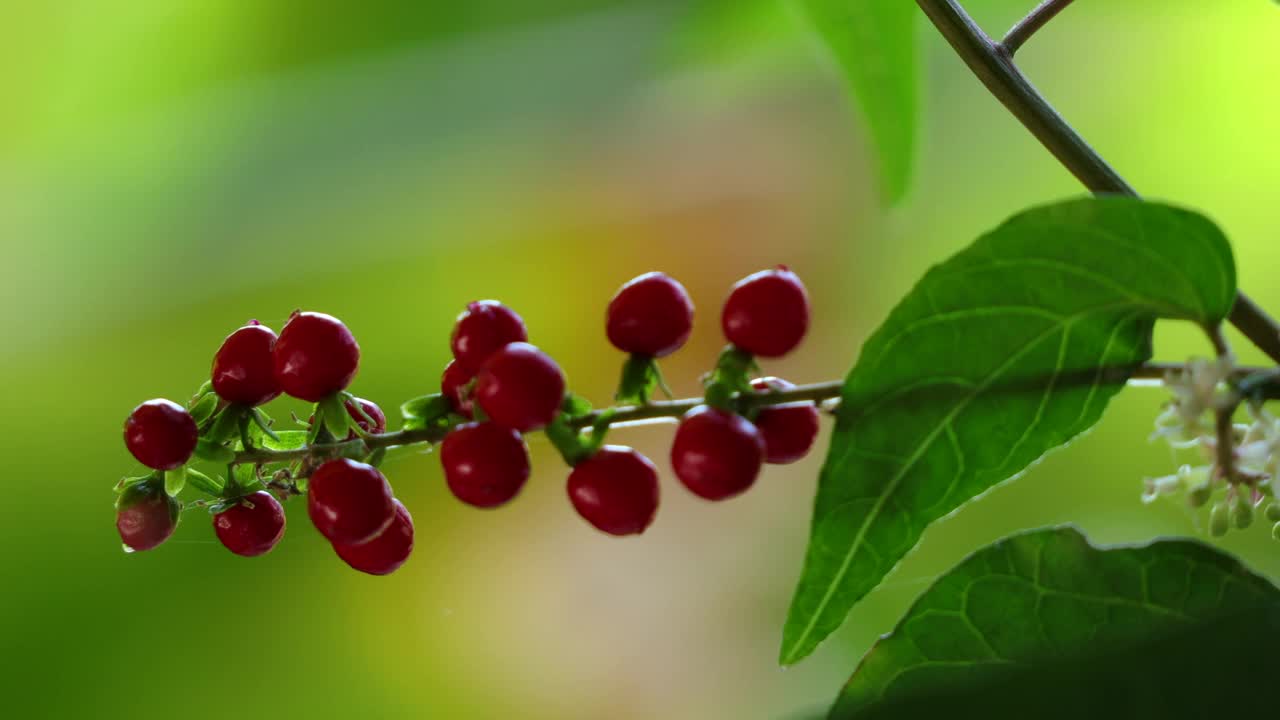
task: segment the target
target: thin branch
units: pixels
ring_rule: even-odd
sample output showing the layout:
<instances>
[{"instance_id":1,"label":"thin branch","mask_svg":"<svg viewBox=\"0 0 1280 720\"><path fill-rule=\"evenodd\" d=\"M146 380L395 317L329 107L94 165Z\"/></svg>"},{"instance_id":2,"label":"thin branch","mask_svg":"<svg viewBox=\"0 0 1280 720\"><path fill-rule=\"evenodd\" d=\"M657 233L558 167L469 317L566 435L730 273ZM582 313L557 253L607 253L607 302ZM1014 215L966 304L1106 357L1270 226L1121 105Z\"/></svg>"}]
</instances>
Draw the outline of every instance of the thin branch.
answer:
<instances>
[{"instance_id":1,"label":"thin branch","mask_svg":"<svg viewBox=\"0 0 1280 720\"><path fill-rule=\"evenodd\" d=\"M326 443L288 450L274 450L259 448L238 452L232 464L261 464L290 462L310 457L331 457L353 452L437 442L441 441L451 428L432 427L375 434L338 443ZM688 398L597 410L573 420L570 425L579 429L589 428L609 412L609 427L631 426L676 420L705 401L700 397ZM825 402L839 400L844 381L828 381L800 386L787 390L751 396L749 404L752 408L803 401ZM1150 363L1135 368L1125 367L1109 368L1118 374L1117 380L1127 378L1129 384L1144 387L1159 386L1168 373L1184 369L1182 364ZM1073 383L1094 383L1108 380L1111 376L1105 367L1058 374L1056 382L1060 387ZM1034 377L1008 385L1008 389L1014 391L1024 390L1030 386L1043 387L1043 382ZM1231 377L1238 380L1267 370L1256 368L1238 368Z\"/></svg>"},{"instance_id":2,"label":"thin branch","mask_svg":"<svg viewBox=\"0 0 1280 720\"><path fill-rule=\"evenodd\" d=\"M1033 35L1073 2L1073 0L1045 0L1023 19L1016 24L1005 36L1000 43L1000 48L1010 57L1014 56L1018 50Z\"/></svg>"},{"instance_id":3,"label":"thin branch","mask_svg":"<svg viewBox=\"0 0 1280 720\"><path fill-rule=\"evenodd\" d=\"M1122 194L1136 197L1137 193L1054 109L1015 66L1011 57L980 28L956 0L917 0L917 3L974 74L987 88L1087 189L1096 194ZM1239 291L1229 318L1231 323L1256 346L1276 362L1280 364L1280 323L1266 313L1243 292Z\"/></svg>"}]
</instances>

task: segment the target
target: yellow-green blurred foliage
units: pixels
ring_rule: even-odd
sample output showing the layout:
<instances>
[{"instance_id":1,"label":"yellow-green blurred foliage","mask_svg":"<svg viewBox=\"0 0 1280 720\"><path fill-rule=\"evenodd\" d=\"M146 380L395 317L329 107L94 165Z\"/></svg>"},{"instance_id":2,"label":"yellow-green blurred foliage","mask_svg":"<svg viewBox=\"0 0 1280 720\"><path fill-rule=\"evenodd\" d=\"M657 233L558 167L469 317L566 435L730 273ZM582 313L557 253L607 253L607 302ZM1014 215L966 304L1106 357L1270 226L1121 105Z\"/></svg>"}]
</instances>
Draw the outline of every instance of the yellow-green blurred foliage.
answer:
<instances>
[{"instance_id":1,"label":"yellow-green blurred foliage","mask_svg":"<svg viewBox=\"0 0 1280 720\"><path fill-rule=\"evenodd\" d=\"M798 382L841 377L880 318L927 267L1019 208L1081 191L921 24L927 78L917 183L904 206L880 211L866 140L837 73L786 1L473 0L465 3L90 2L5 4L0 9L0 366L5 488L0 526L0 674L5 718L435 717L446 718L792 718L825 706L864 650L930 579L978 545L1017 529L1073 520L1104 542L1202 532L1179 505L1140 506L1141 477L1170 471L1168 452L1145 441L1162 394L1131 389L1094 433L930 530L913 555L817 655L785 673L774 664L785 609L798 571L821 452L797 466L768 469L750 494L720 505L698 502L665 474L658 521L641 539L607 539L576 518L563 494L565 470L544 441L534 441L535 476L517 502L492 513L463 507L446 492L435 456L402 451L384 468L417 521L417 553L398 575L373 579L347 570L312 529L296 500L281 547L254 561L231 556L215 542L204 511L188 511L172 542L155 552L124 555L112 526L111 484L138 468L119 441L122 419L137 402L160 395L183 401L203 379L220 338L250 317L277 327L294 307L324 310L346 320L365 351L354 389L393 413L401 400L436 388L452 319L468 300L495 296L516 307L583 395L607 401L621 358L603 339L602 308L621 281L660 268L684 281L699 307L691 345L664 365L676 392L689 395L719 346L717 304L736 277L783 262L806 278L815 302L815 328L800 352L767 368ZM1276 279L1280 12L1271 2L1145 1L1077 4L1021 53L1027 72L1110 160L1144 193L1207 210L1235 241L1242 285L1263 303L1280 308ZM1261 570L1280 573L1280 548L1260 528L1223 541ZM1032 0L972 0L973 11L993 32L1009 25ZM617 433L665 467L669 425ZM1192 331L1162 330L1159 353L1172 361L1206 349Z\"/></svg>"}]
</instances>

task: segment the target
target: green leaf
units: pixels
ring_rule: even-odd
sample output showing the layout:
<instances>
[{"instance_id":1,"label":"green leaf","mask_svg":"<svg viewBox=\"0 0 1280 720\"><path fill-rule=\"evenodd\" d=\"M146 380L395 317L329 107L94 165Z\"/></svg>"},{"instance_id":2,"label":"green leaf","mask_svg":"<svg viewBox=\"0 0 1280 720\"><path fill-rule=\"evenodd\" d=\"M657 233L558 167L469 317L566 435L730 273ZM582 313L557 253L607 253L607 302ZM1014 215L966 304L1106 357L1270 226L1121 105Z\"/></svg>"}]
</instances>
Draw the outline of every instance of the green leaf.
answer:
<instances>
[{"instance_id":1,"label":"green leaf","mask_svg":"<svg viewBox=\"0 0 1280 720\"><path fill-rule=\"evenodd\" d=\"M1048 673L1055 663L1074 658L1107 659L1201 624L1254 609L1280 605L1280 591L1271 583L1247 570L1235 558L1196 541L1166 540L1139 547L1095 548L1075 528L1061 527L1011 536L975 553L936 582L917 601L893 631L870 650L838 697L831 718L858 718L880 705L974 686L987 688L986 701L998 695L989 688L1011 670L1042 674L1062 696L1092 695L1095 707L1109 707L1093 683L1066 683ZM1126 678L1161 660L1147 649L1140 663L1127 663L1119 673ZM1044 717L1044 695L1023 706L1021 717ZM1225 657L1204 657L1204 663L1233 664ZM1211 692L1214 685L1200 685L1200 691Z\"/></svg>"},{"instance_id":2,"label":"green leaf","mask_svg":"<svg viewBox=\"0 0 1280 720\"><path fill-rule=\"evenodd\" d=\"M806 561L784 630L781 662L791 664L809 654L917 542L927 525L1028 467L1050 449L1063 445L1093 425L1134 368L1150 358L1152 329L1156 317L1187 319L1207 326L1221 322L1235 299L1235 272L1229 244L1213 223L1191 212L1126 197L1073 200L1023 212L926 274L869 339L844 386L837 424L820 478Z\"/></svg>"},{"instance_id":3,"label":"green leaf","mask_svg":"<svg viewBox=\"0 0 1280 720\"><path fill-rule=\"evenodd\" d=\"M355 425L343 402L343 398L338 393L327 397L319 402L316 407L315 416L317 423L322 423L336 441L344 440Z\"/></svg>"},{"instance_id":4,"label":"green leaf","mask_svg":"<svg viewBox=\"0 0 1280 720\"><path fill-rule=\"evenodd\" d=\"M187 468L184 466L171 470L165 471L164 476L164 482L165 492L172 497L177 496L185 486L187 477Z\"/></svg>"},{"instance_id":5,"label":"green leaf","mask_svg":"<svg viewBox=\"0 0 1280 720\"><path fill-rule=\"evenodd\" d=\"M189 412L197 426L203 425L213 414L216 410L219 402L219 397L213 393L209 393L202 396L190 406Z\"/></svg>"},{"instance_id":6,"label":"green leaf","mask_svg":"<svg viewBox=\"0 0 1280 720\"><path fill-rule=\"evenodd\" d=\"M193 487L202 492L216 497L221 496L223 488L222 484L219 480L206 475L194 469L188 468L187 473L187 479Z\"/></svg>"},{"instance_id":7,"label":"green leaf","mask_svg":"<svg viewBox=\"0 0 1280 720\"><path fill-rule=\"evenodd\" d=\"M435 393L414 398L402 404L401 409L402 415L405 420L418 420L424 428L438 418L448 415L452 409L449 401L443 394Z\"/></svg>"},{"instance_id":8,"label":"green leaf","mask_svg":"<svg viewBox=\"0 0 1280 720\"><path fill-rule=\"evenodd\" d=\"M870 135L876 146L886 200L891 204L900 200L907 191L914 156L917 115L917 55L914 24L918 10L915 3L902 0L799 0L813 25L841 66L866 118Z\"/></svg>"},{"instance_id":9,"label":"green leaf","mask_svg":"<svg viewBox=\"0 0 1280 720\"><path fill-rule=\"evenodd\" d=\"M233 461L236 455L235 451L226 446L213 442L206 438L200 438L197 443L194 453L199 458L212 462L223 464Z\"/></svg>"},{"instance_id":10,"label":"green leaf","mask_svg":"<svg viewBox=\"0 0 1280 720\"><path fill-rule=\"evenodd\" d=\"M274 438L264 436L257 441L266 449L279 451L299 449L307 445L307 431L301 430L277 431Z\"/></svg>"}]
</instances>

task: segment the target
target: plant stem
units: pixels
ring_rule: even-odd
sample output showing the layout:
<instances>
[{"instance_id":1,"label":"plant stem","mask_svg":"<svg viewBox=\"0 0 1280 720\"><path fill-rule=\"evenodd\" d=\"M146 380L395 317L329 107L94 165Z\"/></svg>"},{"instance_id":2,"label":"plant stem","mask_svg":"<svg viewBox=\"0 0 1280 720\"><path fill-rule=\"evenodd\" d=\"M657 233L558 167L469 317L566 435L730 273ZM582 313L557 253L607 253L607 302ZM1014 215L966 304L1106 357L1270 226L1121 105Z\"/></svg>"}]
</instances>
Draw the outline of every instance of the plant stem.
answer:
<instances>
[{"instance_id":1,"label":"plant stem","mask_svg":"<svg viewBox=\"0 0 1280 720\"><path fill-rule=\"evenodd\" d=\"M1000 47L1009 57L1013 56L1030 37L1043 27L1059 13L1071 4L1074 0L1045 0L1008 32L1000 43Z\"/></svg>"},{"instance_id":2,"label":"plant stem","mask_svg":"<svg viewBox=\"0 0 1280 720\"><path fill-rule=\"evenodd\" d=\"M232 464L257 464L291 462L311 456L318 457L335 456L349 450L363 450L439 442L451 429L434 427L376 434L337 443L319 443L291 450L274 450L259 448L239 452ZM626 426L676 420L705 401L700 397L688 398L597 410L571 421L571 426L577 429L589 428L607 412L611 413L609 427ZM840 398L843 381L826 381L750 397L750 406L757 407L804 401L823 402ZM1135 368L1116 368L1125 373L1131 384L1143 386L1158 385L1167 373L1183 369L1183 364L1149 363ZM1239 368L1233 377L1240 378L1266 371L1261 368ZM1097 368L1092 368L1080 378L1093 383L1097 377Z\"/></svg>"},{"instance_id":3,"label":"plant stem","mask_svg":"<svg viewBox=\"0 0 1280 720\"><path fill-rule=\"evenodd\" d=\"M1014 65L1011 52L991 40L956 0L916 0L919 6L974 74L987 88L1087 189L1096 194L1122 194L1136 197L1137 193L1054 109ZM1228 319L1240 332L1275 362L1280 363L1280 324L1240 290ZM1033 30L1050 20L1055 11L1041 21L1032 21L1030 17L1023 22L1037 22L1028 29ZM1031 14L1045 13L1045 3Z\"/></svg>"}]
</instances>

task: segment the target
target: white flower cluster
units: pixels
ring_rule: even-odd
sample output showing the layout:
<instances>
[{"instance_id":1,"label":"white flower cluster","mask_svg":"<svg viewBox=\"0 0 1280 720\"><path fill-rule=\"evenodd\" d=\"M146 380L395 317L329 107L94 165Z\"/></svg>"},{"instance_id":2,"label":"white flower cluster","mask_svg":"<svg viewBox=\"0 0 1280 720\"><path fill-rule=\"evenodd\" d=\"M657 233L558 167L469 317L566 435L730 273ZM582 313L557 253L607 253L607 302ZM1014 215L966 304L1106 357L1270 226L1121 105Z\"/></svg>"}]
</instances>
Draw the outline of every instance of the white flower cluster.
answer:
<instances>
[{"instance_id":1,"label":"white flower cluster","mask_svg":"<svg viewBox=\"0 0 1280 720\"><path fill-rule=\"evenodd\" d=\"M1218 464L1218 441L1216 419L1219 412L1232 410L1241 404L1241 399L1226 383L1235 367L1228 357L1217 360L1192 359L1182 370L1167 374L1163 382L1174 396L1158 418L1152 440L1163 440L1176 450L1197 450L1202 464L1184 464L1173 475L1144 480L1143 501L1148 503L1165 496L1185 494L1191 507L1204 506L1221 490L1225 497L1212 505L1208 530L1219 537L1232 525L1242 529L1251 525L1256 511L1264 509L1268 519L1274 523L1273 533L1280 540L1280 503L1275 502L1280 476L1280 420L1268 413L1260 404L1246 403L1250 423L1233 423L1231 435L1232 467L1229 472Z\"/></svg>"}]
</instances>

